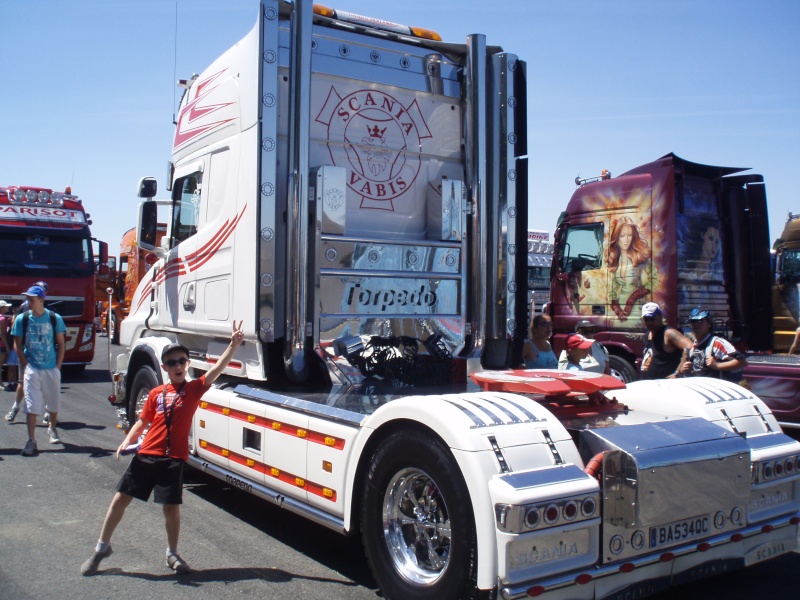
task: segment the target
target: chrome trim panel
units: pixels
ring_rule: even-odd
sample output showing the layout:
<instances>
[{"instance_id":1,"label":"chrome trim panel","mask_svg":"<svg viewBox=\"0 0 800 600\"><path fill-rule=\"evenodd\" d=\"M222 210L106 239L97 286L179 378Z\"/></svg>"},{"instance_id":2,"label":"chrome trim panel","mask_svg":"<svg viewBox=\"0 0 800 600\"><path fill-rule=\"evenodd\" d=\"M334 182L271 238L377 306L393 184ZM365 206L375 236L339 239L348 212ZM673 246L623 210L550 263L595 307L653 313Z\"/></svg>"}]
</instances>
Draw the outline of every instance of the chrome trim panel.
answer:
<instances>
[{"instance_id":1,"label":"chrome trim panel","mask_svg":"<svg viewBox=\"0 0 800 600\"><path fill-rule=\"evenodd\" d=\"M245 385L238 385L232 390L237 394L245 398L261 402L305 414L323 418L350 426L361 427L366 419L366 415L315 401L303 399Z\"/></svg>"},{"instance_id":2,"label":"chrome trim panel","mask_svg":"<svg viewBox=\"0 0 800 600\"><path fill-rule=\"evenodd\" d=\"M490 290L487 271L488 249L490 238L487 227L488 210L487 201L487 170L486 99L484 95L486 89L486 40L484 35L474 34L467 37L468 49L464 93L466 108L465 118L466 172L472 212L472 235L466 272L468 276L469 304L467 312L471 331L470 346L467 350L470 357L480 357L487 335L488 310L485 299L494 297Z\"/></svg>"},{"instance_id":3,"label":"chrome trim panel","mask_svg":"<svg viewBox=\"0 0 800 600\"><path fill-rule=\"evenodd\" d=\"M747 444L754 450L759 450L769 448L795 444L795 440L786 434L776 432L762 435L748 437L746 440Z\"/></svg>"},{"instance_id":4,"label":"chrome trim panel","mask_svg":"<svg viewBox=\"0 0 800 600\"><path fill-rule=\"evenodd\" d=\"M645 556L617 561L613 563L574 571L545 579L529 581L501 588L500 592L504 600L521 600L528 597L527 591L534 586L544 588L543 594L564 588L575 586L575 577L583 572L591 575L593 581L610 576L624 577L620 572L621 563L630 563L634 565L634 572L643 567L661 562L662 551ZM783 528L794 527L796 531L797 527L789 522L794 515L771 520L767 523L741 529L736 532L742 534L745 539L760 536L767 538L772 537ZM676 557L694 554L698 554L697 542L693 542L670 549L669 552ZM726 533L704 540L711 548L721 547L732 543L730 533ZM762 531L762 525L767 525L773 528L772 532L766 535ZM741 561L744 567L744 556Z\"/></svg>"},{"instance_id":5,"label":"chrome trim panel","mask_svg":"<svg viewBox=\"0 0 800 600\"><path fill-rule=\"evenodd\" d=\"M289 90L290 94L289 129L289 177L286 252L287 267L285 275L286 309L286 336L284 350L284 364L287 376L296 384L307 381L310 372L306 360L306 339L312 332L307 331L309 286L306 277L309 272L308 245L308 192L310 129L311 58L313 9L311 0L295 0L292 21L292 36Z\"/></svg>"},{"instance_id":6,"label":"chrome trim panel","mask_svg":"<svg viewBox=\"0 0 800 600\"><path fill-rule=\"evenodd\" d=\"M191 454L187 462L191 466L203 472L213 476L223 481L229 476L237 480L245 479L251 488L246 491L291 512L299 515L339 533L347 533L343 520L333 516L305 503L300 502L266 486L245 478L242 474L228 470Z\"/></svg>"},{"instance_id":7,"label":"chrome trim panel","mask_svg":"<svg viewBox=\"0 0 800 600\"><path fill-rule=\"evenodd\" d=\"M518 473L497 476L497 478L513 488L519 490L572 481L592 479L581 468L573 464L564 464Z\"/></svg>"},{"instance_id":8,"label":"chrome trim panel","mask_svg":"<svg viewBox=\"0 0 800 600\"><path fill-rule=\"evenodd\" d=\"M278 141L278 122L279 114L278 95L286 90L279 77L280 62L285 61L286 47L280 44L278 11L280 2L273 0L263 0L261 8L263 13L259 21L261 25L259 54L261 58L259 62L260 99L259 106L259 134L260 154L258 162L258 224L259 230L258 245L257 318L259 339L265 343L273 342L284 335L284 322L283 318L284 300L283 290L277 293L277 283L283 279L281 261L276 262L278 242L283 240L283 224L279 216L284 212L277 199L285 194L284 179L278 177L279 152Z\"/></svg>"}]
</instances>

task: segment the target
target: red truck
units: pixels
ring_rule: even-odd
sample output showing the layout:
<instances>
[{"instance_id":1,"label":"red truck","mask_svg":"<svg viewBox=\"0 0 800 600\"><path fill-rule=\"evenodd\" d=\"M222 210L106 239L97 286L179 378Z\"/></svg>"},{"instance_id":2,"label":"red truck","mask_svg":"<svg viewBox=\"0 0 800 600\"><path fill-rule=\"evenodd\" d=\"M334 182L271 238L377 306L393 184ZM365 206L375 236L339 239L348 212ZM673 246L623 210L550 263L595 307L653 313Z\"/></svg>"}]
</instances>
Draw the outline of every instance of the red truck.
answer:
<instances>
[{"instance_id":1,"label":"red truck","mask_svg":"<svg viewBox=\"0 0 800 600\"><path fill-rule=\"evenodd\" d=\"M136 242L136 227L125 232L120 243L120 252L118 262L115 257L110 257L108 263L109 267L107 276L98 276L96 290L101 308L101 326L104 331L108 331L113 343L119 344L119 324L129 313L132 299L140 280L156 260L155 252L146 251L138 246ZM156 242L159 246L162 238L166 231L166 224L159 224ZM112 289L111 311L109 313L108 288Z\"/></svg>"},{"instance_id":2,"label":"red truck","mask_svg":"<svg viewBox=\"0 0 800 600\"><path fill-rule=\"evenodd\" d=\"M635 381L646 338L640 318L642 304L652 301L661 305L667 323L681 326L697 305L711 310L716 331L749 353L745 381L771 407L783 426L800 426L800 357L774 353L773 289L765 187L762 175L743 173L746 169L698 164L670 154L611 179L608 175L575 182L579 185L561 216L556 230L551 295L556 347L559 351L578 320L589 319L599 327L596 337L609 350L613 374L625 381Z\"/></svg>"},{"instance_id":3,"label":"red truck","mask_svg":"<svg viewBox=\"0 0 800 600\"><path fill-rule=\"evenodd\" d=\"M95 263L91 244L90 219L80 199L71 193L69 186L63 193L47 188L24 186L0 187L0 298L18 305L22 300L21 293L36 281L43 280L49 285L45 306L61 315L67 327L64 367L75 372L82 372L93 360L95 348L95 329L93 320L95 307ZM99 264L104 264L107 258L102 255L105 246L101 243Z\"/></svg>"}]
</instances>

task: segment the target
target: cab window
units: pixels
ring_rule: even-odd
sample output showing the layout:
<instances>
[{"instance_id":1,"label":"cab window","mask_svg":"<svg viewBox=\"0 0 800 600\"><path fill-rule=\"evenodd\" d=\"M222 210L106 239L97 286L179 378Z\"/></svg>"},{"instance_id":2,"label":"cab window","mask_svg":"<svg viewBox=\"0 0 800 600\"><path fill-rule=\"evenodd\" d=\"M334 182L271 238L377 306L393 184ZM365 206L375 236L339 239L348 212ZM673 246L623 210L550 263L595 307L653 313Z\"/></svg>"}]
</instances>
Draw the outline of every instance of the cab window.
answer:
<instances>
[{"instance_id":1,"label":"cab window","mask_svg":"<svg viewBox=\"0 0 800 600\"><path fill-rule=\"evenodd\" d=\"M592 270L601 268L603 263L602 249L603 235L603 223L598 223L579 225L568 228L562 238L562 243L560 244L558 262L561 272L570 272Z\"/></svg>"},{"instance_id":2,"label":"cab window","mask_svg":"<svg viewBox=\"0 0 800 600\"><path fill-rule=\"evenodd\" d=\"M176 180L173 188L172 197L173 203L172 228L174 243L176 245L191 237L197 232L202 186L202 173L196 172Z\"/></svg>"}]
</instances>

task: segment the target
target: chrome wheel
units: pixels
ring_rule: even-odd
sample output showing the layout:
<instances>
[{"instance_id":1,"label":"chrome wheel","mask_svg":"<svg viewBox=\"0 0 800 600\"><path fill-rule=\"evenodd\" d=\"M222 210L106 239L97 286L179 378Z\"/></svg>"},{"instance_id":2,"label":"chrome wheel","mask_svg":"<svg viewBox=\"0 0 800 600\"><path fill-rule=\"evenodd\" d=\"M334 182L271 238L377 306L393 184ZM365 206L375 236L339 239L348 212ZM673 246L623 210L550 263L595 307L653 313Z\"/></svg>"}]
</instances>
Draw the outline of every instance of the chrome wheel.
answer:
<instances>
[{"instance_id":1,"label":"chrome wheel","mask_svg":"<svg viewBox=\"0 0 800 600\"><path fill-rule=\"evenodd\" d=\"M450 556L451 532L449 512L444 498L432 478L421 470L409 468L396 473L389 483L384 497L383 516L385 540L396 570L408 580L418 584L431 584L446 570Z\"/></svg>"}]
</instances>

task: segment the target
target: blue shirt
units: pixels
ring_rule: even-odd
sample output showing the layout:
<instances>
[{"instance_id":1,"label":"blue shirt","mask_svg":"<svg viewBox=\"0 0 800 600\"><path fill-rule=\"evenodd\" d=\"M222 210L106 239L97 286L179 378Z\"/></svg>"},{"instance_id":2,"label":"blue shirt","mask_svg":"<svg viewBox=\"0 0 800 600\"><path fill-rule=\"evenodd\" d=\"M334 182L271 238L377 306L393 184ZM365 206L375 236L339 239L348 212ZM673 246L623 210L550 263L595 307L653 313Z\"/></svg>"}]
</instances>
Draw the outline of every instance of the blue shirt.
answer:
<instances>
[{"instance_id":1,"label":"blue shirt","mask_svg":"<svg viewBox=\"0 0 800 600\"><path fill-rule=\"evenodd\" d=\"M35 317L32 311L28 311L28 323L24 350L24 354L31 366L37 369L52 369L57 367L57 355L55 345L55 339L50 318L50 311L46 310L41 317ZM23 322L25 313L21 313L15 320L12 329L12 335L16 337L23 337ZM66 328L64 322L60 315L54 313L56 324L56 333L66 333Z\"/></svg>"}]
</instances>

